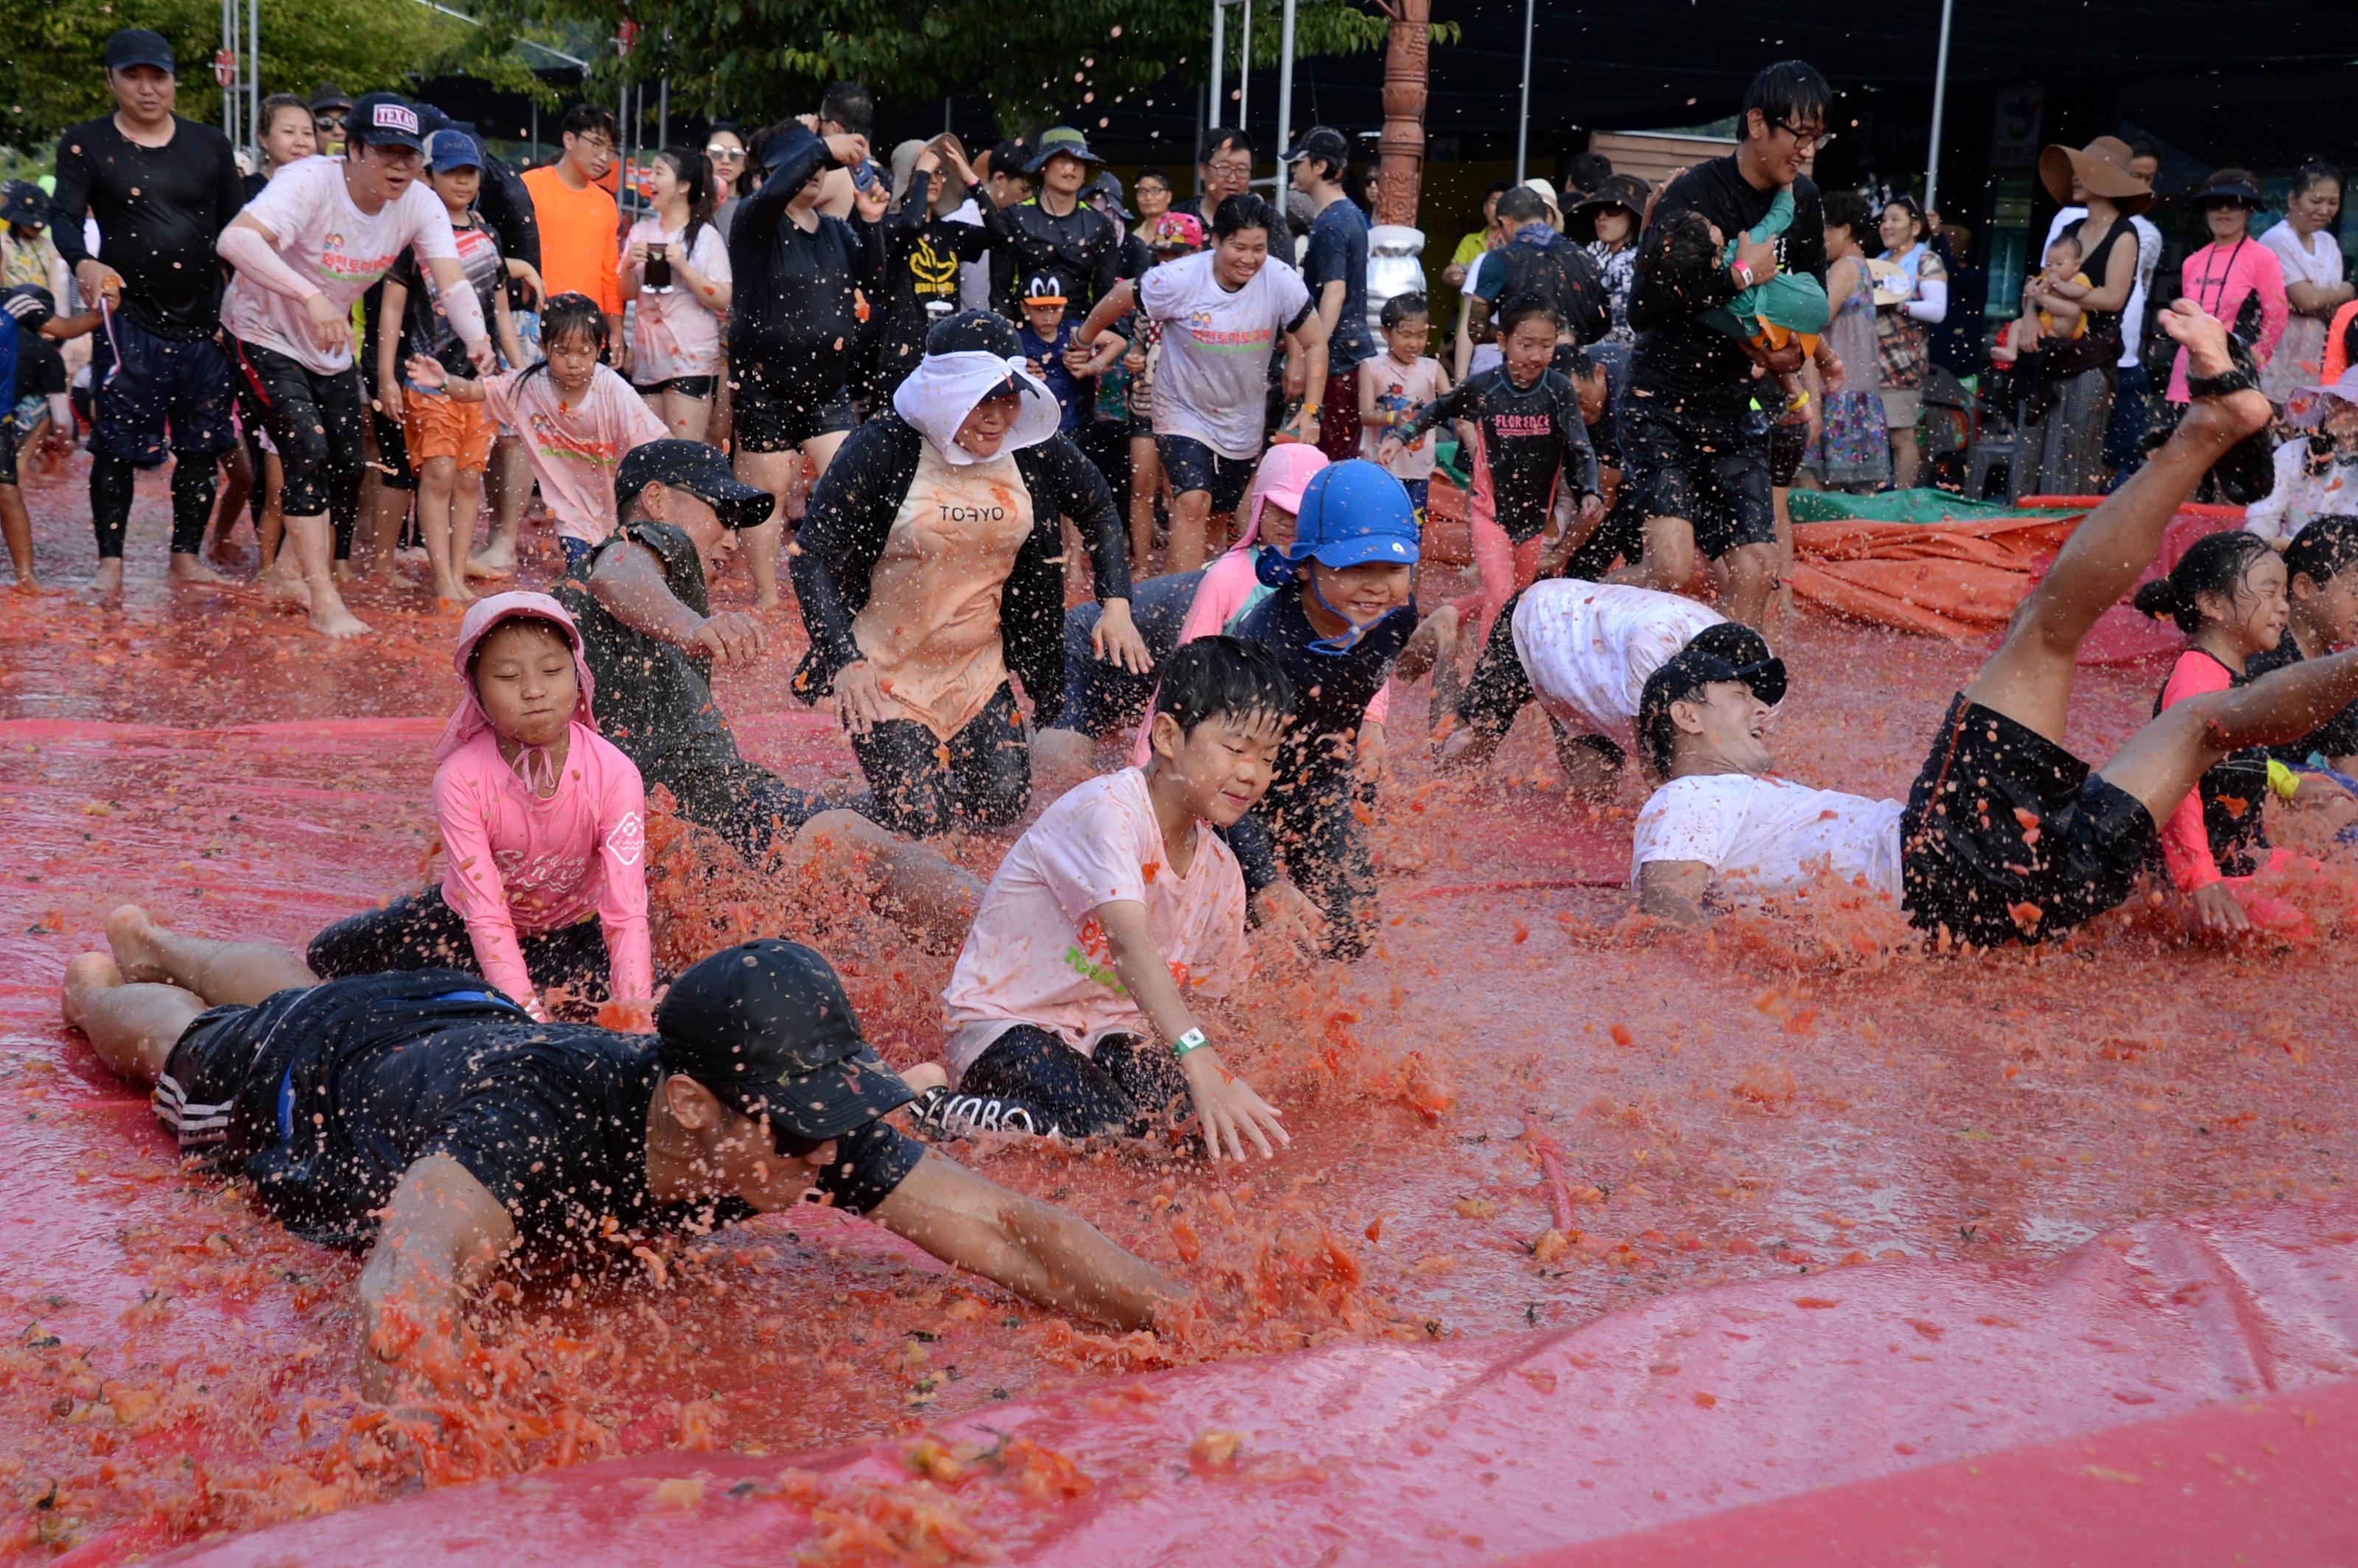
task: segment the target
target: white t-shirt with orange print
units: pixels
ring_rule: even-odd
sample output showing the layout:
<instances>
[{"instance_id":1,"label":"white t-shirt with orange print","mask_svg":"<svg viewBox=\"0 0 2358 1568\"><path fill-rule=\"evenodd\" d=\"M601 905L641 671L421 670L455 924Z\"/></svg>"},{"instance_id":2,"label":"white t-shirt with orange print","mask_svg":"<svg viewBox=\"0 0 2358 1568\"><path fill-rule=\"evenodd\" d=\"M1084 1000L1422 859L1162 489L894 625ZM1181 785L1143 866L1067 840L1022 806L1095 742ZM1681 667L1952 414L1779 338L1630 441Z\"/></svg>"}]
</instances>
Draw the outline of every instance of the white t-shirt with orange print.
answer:
<instances>
[{"instance_id":1,"label":"white t-shirt with orange print","mask_svg":"<svg viewBox=\"0 0 2358 1568\"><path fill-rule=\"evenodd\" d=\"M1246 891L1233 851L1207 825L1199 825L1193 860L1184 877L1172 871L1143 772L1133 767L1089 780L1055 801L1006 857L984 897L944 995L951 1070L960 1076L1001 1033L1021 1023L1047 1029L1086 1055L1108 1034L1151 1034L1144 1013L1118 979L1096 911L1109 903L1136 902L1145 905L1149 934L1187 1000L1219 998L1250 977L1254 962L1246 937Z\"/></svg>"}]
</instances>

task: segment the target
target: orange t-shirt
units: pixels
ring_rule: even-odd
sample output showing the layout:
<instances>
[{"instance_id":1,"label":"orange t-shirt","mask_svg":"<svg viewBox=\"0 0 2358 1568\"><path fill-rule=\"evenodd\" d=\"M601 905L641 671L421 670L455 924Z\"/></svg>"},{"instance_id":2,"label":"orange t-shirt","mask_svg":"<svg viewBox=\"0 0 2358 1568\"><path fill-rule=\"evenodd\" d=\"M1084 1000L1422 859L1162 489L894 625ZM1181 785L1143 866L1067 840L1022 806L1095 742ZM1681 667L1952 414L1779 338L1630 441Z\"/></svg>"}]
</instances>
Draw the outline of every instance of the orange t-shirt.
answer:
<instances>
[{"instance_id":1,"label":"orange t-shirt","mask_svg":"<svg viewBox=\"0 0 2358 1568\"><path fill-rule=\"evenodd\" d=\"M615 199L595 184L577 191L567 184L554 164L526 170L522 178L532 198L541 240L541 275L550 297L577 291L597 301L607 315L620 316L623 309L615 266L620 218Z\"/></svg>"}]
</instances>

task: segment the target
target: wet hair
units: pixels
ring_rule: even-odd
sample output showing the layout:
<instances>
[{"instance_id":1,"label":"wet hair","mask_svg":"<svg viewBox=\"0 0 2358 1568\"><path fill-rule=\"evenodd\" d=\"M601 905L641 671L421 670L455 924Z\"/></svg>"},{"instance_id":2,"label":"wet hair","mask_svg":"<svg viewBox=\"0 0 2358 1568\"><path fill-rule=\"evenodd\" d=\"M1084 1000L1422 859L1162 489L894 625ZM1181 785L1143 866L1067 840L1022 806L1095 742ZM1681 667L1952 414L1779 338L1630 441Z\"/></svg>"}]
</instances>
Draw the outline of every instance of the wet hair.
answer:
<instances>
[{"instance_id":1,"label":"wet hair","mask_svg":"<svg viewBox=\"0 0 2358 1568\"><path fill-rule=\"evenodd\" d=\"M668 146L656 155L658 160L667 165L687 189L689 211L680 244L683 252L692 254L701 230L712 222L716 201L716 178L711 161L700 147L684 145Z\"/></svg>"},{"instance_id":2,"label":"wet hair","mask_svg":"<svg viewBox=\"0 0 2358 1568\"><path fill-rule=\"evenodd\" d=\"M546 346L578 336L592 340L601 359L609 346L609 324L600 303L577 291L554 296L545 303L541 315L542 355L517 376L518 390L533 374L548 371Z\"/></svg>"},{"instance_id":3,"label":"wet hair","mask_svg":"<svg viewBox=\"0 0 2358 1568\"><path fill-rule=\"evenodd\" d=\"M1276 214L1266 200L1249 193L1239 193L1223 199L1214 216L1213 232L1216 240L1224 241L1248 229L1260 229L1267 236L1278 233Z\"/></svg>"},{"instance_id":4,"label":"wet hair","mask_svg":"<svg viewBox=\"0 0 2358 1568\"><path fill-rule=\"evenodd\" d=\"M2320 160L2312 160L2302 164L2295 170L2291 178L2289 191L2292 196L2304 195L2320 184L2330 183L2340 189L2344 183L2342 172L2335 165Z\"/></svg>"},{"instance_id":5,"label":"wet hair","mask_svg":"<svg viewBox=\"0 0 2358 1568\"><path fill-rule=\"evenodd\" d=\"M280 114L292 112L302 114L307 124L316 124L308 104L303 98L288 93L274 93L264 98L259 106L259 123L261 129L256 137L267 135Z\"/></svg>"},{"instance_id":6,"label":"wet hair","mask_svg":"<svg viewBox=\"0 0 2358 1568\"><path fill-rule=\"evenodd\" d=\"M1585 345L1559 345L1552 365L1574 382L1585 381L1598 372L1597 362Z\"/></svg>"},{"instance_id":7,"label":"wet hair","mask_svg":"<svg viewBox=\"0 0 2358 1568\"><path fill-rule=\"evenodd\" d=\"M841 125L846 133L864 136L872 135L875 115L875 102L870 91L860 83L848 81L838 81L827 87L821 98L817 117Z\"/></svg>"},{"instance_id":8,"label":"wet hair","mask_svg":"<svg viewBox=\"0 0 2358 1568\"><path fill-rule=\"evenodd\" d=\"M1825 78L1813 67L1801 60L1790 59L1769 64L1754 77L1746 92L1740 113L1748 122L1749 113L1758 110L1770 126L1805 122L1812 116L1823 119L1830 107L1833 92Z\"/></svg>"},{"instance_id":9,"label":"wet hair","mask_svg":"<svg viewBox=\"0 0 2358 1568\"><path fill-rule=\"evenodd\" d=\"M1387 331L1399 327L1413 316L1430 316L1429 301L1426 296L1416 291L1393 297L1385 302L1380 314L1380 323Z\"/></svg>"},{"instance_id":10,"label":"wet hair","mask_svg":"<svg viewBox=\"0 0 2358 1568\"><path fill-rule=\"evenodd\" d=\"M1614 167L1608 157L1594 151L1585 151L1572 157L1568 162L1565 183L1571 189L1585 192L1594 192L1602 181L1615 174Z\"/></svg>"},{"instance_id":11,"label":"wet hair","mask_svg":"<svg viewBox=\"0 0 2358 1568\"><path fill-rule=\"evenodd\" d=\"M2283 554L2288 579L2305 577L2320 588L2358 565L2358 515L2334 514L2313 518L2288 545Z\"/></svg>"},{"instance_id":12,"label":"wet hair","mask_svg":"<svg viewBox=\"0 0 2358 1568\"><path fill-rule=\"evenodd\" d=\"M1828 228L1838 226L1847 229L1855 241L1863 244L1865 236L1873 222L1873 214L1864 195L1856 190L1838 189L1823 192L1821 201L1823 222Z\"/></svg>"},{"instance_id":13,"label":"wet hair","mask_svg":"<svg viewBox=\"0 0 2358 1568\"><path fill-rule=\"evenodd\" d=\"M618 122L612 111L594 103L584 102L577 103L567 112L561 123L561 134L581 136L596 134L605 135L609 140L619 144L620 135Z\"/></svg>"},{"instance_id":14,"label":"wet hair","mask_svg":"<svg viewBox=\"0 0 2358 1568\"><path fill-rule=\"evenodd\" d=\"M1659 217L1644 235L1635 263L1635 271L1651 283L1689 294L1708 287L1721 265L1719 247L1713 243L1709 221L1692 208Z\"/></svg>"},{"instance_id":15,"label":"wet hair","mask_svg":"<svg viewBox=\"0 0 2358 1568\"><path fill-rule=\"evenodd\" d=\"M1501 341L1512 335L1521 323L1536 319L1545 319L1554 330L1561 331L1564 324L1562 309L1553 298L1536 291L1525 291L1506 301L1498 313L1498 333Z\"/></svg>"},{"instance_id":16,"label":"wet hair","mask_svg":"<svg viewBox=\"0 0 2358 1568\"><path fill-rule=\"evenodd\" d=\"M1154 712L1171 714L1185 736L1211 719L1228 717L1248 729L1291 715L1295 698L1290 680L1272 653L1260 644L1224 634L1200 638L1182 644L1162 665Z\"/></svg>"},{"instance_id":17,"label":"wet hair","mask_svg":"<svg viewBox=\"0 0 2358 1568\"><path fill-rule=\"evenodd\" d=\"M1021 138L1008 138L995 145L991 151L990 167L992 175L1023 179L1028 185L1033 178L1024 168L1031 147Z\"/></svg>"},{"instance_id":18,"label":"wet hair","mask_svg":"<svg viewBox=\"0 0 2358 1568\"><path fill-rule=\"evenodd\" d=\"M2220 594L2233 600L2240 594L2245 576L2255 562L2272 553L2270 546L2256 535L2238 529L2204 536L2190 546L2167 577L2146 584L2137 589L2133 600L2136 609L2151 619L2170 618L2182 633L2191 635L2201 630L2206 619L2198 602L2201 594Z\"/></svg>"},{"instance_id":19,"label":"wet hair","mask_svg":"<svg viewBox=\"0 0 2358 1568\"><path fill-rule=\"evenodd\" d=\"M1221 151L1232 148L1250 156L1257 155L1257 146L1250 134L1239 128L1229 126L1216 126L1206 132L1200 146L1197 163L1207 165Z\"/></svg>"},{"instance_id":20,"label":"wet hair","mask_svg":"<svg viewBox=\"0 0 2358 1568\"><path fill-rule=\"evenodd\" d=\"M2075 232L2068 231L2057 235L2049 245L2045 254L2047 258L2053 258L2059 252L2067 248L2076 256L2084 257L2084 251Z\"/></svg>"},{"instance_id":21,"label":"wet hair","mask_svg":"<svg viewBox=\"0 0 2358 1568\"><path fill-rule=\"evenodd\" d=\"M1500 195L1496 210L1497 216L1503 219L1511 219L1519 224L1548 220L1549 211L1545 199L1527 186L1517 185Z\"/></svg>"}]
</instances>

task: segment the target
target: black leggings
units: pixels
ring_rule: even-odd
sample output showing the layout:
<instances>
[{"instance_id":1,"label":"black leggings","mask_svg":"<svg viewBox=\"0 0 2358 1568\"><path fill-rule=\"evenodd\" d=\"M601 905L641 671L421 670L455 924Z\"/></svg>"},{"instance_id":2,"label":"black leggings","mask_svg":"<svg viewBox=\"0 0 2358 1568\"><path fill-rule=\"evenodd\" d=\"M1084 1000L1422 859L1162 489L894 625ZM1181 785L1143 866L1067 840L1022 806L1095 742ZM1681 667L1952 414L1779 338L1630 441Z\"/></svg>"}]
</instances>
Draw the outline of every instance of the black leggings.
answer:
<instances>
[{"instance_id":1,"label":"black leggings","mask_svg":"<svg viewBox=\"0 0 2358 1568\"><path fill-rule=\"evenodd\" d=\"M266 428L281 460L281 513L287 519L327 514L332 521L339 559L348 558L357 517L364 461L364 402L356 369L322 373L256 343L232 343L241 406L249 426Z\"/></svg>"},{"instance_id":2,"label":"black leggings","mask_svg":"<svg viewBox=\"0 0 2358 1568\"><path fill-rule=\"evenodd\" d=\"M930 837L957 827L990 829L1012 824L1028 804L1030 785L1028 741L1011 688L1003 683L981 712L944 744L928 727L913 720L892 719L873 726L866 735L851 735L849 742L873 792L873 809L866 813L886 827L912 837Z\"/></svg>"},{"instance_id":3,"label":"black leggings","mask_svg":"<svg viewBox=\"0 0 2358 1568\"><path fill-rule=\"evenodd\" d=\"M389 971L451 968L480 976L481 970L463 919L449 907L439 886L434 886L333 924L319 933L308 946L306 962L324 980ZM566 989L578 1000L595 1003L608 1000L609 957L600 923L594 918L556 931L518 936L522 956L535 986Z\"/></svg>"},{"instance_id":4,"label":"black leggings","mask_svg":"<svg viewBox=\"0 0 2358 1568\"><path fill-rule=\"evenodd\" d=\"M1193 1113L1192 1095L1180 1067L1168 1050L1130 1035L1113 1034L1098 1042L1093 1055L1085 1055L1048 1030L1022 1023L1000 1035L966 1071L936 1119L948 1129L1033 1132L1075 1138L1099 1135L1143 1136L1160 1127L1177 1125Z\"/></svg>"},{"instance_id":5,"label":"black leggings","mask_svg":"<svg viewBox=\"0 0 2358 1568\"><path fill-rule=\"evenodd\" d=\"M219 459L215 453L175 453L170 485L173 521L170 548L173 554L194 554L200 549L215 501ZM93 451L90 481L93 522L101 559L121 558L134 495L135 467L126 460Z\"/></svg>"}]
</instances>

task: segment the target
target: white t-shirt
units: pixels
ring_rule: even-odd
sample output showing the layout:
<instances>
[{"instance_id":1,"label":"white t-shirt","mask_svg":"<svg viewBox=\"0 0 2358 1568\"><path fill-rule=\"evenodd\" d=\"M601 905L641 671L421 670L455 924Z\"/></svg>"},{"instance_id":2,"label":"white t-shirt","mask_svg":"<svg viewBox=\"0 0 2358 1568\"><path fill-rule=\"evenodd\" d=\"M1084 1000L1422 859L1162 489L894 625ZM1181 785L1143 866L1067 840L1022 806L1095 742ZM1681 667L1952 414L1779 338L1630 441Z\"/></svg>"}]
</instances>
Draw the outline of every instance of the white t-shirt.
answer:
<instances>
[{"instance_id":1,"label":"white t-shirt","mask_svg":"<svg viewBox=\"0 0 2358 1568\"><path fill-rule=\"evenodd\" d=\"M1310 304L1310 293L1294 268L1272 257L1243 287L1231 292L1217 282L1214 252L1208 251L1150 269L1137 284L1144 313L1163 325L1162 351L1155 373L1154 432L1196 438L1223 458L1249 461L1260 456L1267 404L1269 362L1280 335L1300 319Z\"/></svg>"},{"instance_id":2,"label":"white t-shirt","mask_svg":"<svg viewBox=\"0 0 2358 1568\"><path fill-rule=\"evenodd\" d=\"M960 1076L1005 1030L1022 1022L1049 1030L1086 1055L1109 1033L1148 1034L1149 1022L1117 978L1096 909L1116 901L1142 903L1152 940L1186 997L1218 998L1252 974L1252 957L1245 936L1246 892L1235 855L1208 826L1199 824L1193 860L1184 877L1173 874L1143 772L1133 768L1090 779L1059 798L1019 840L991 881L944 993L950 1066Z\"/></svg>"},{"instance_id":3,"label":"white t-shirt","mask_svg":"<svg viewBox=\"0 0 2358 1568\"><path fill-rule=\"evenodd\" d=\"M2132 290L2124 307L2121 327L2124 349L2117 366L2125 368L2139 364L2152 281L2161 257L2162 239L2159 230L2145 217L2138 215L2128 218L2136 237L2137 254ZM2061 208L2051 223L2047 242L2048 249L2069 228L2089 216L2084 205ZM2092 281L2100 287L2104 280L2095 277Z\"/></svg>"},{"instance_id":4,"label":"white t-shirt","mask_svg":"<svg viewBox=\"0 0 2358 1568\"><path fill-rule=\"evenodd\" d=\"M458 260L454 235L442 200L419 179L374 215L362 213L346 191L343 162L319 155L283 168L243 211L274 236L278 255L299 275L315 281L342 316L388 270L405 249L415 245L422 273L434 259ZM289 356L316 373L335 373L352 363L352 342L341 337L331 350L322 351L312 339L309 314L303 303L238 276L227 287L221 312L223 324L235 337Z\"/></svg>"},{"instance_id":5,"label":"white t-shirt","mask_svg":"<svg viewBox=\"0 0 2358 1568\"><path fill-rule=\"evenodd\" d=\"M1714 889L1740 902L1801 890L1826 871L1846 881L1856 879L1897 903L1901 895L1900 822L1903 803L1812 788L1779 778L1730 773L1678 778L1660 787L1640 810L1635 831L1631 877L1633 888L1649 861L1700 862L1712 867Z\"/></svg>"},{"instance_id":6,"label":"white t-shirt","mask_svg":"<svg viewBox=\"0 0 2358 1568\"><path fill-rule=\"evenodd\" d=\"M632 340L633 380L642 386L682 377L712 376L725 373L725 357L721 350L720 316L709 308L676 275L672 288L663 293L649 292L643 285L635 303ZM695 246L687 254L690 265L711 282L725 285L733 283L725 238L714 223L701 225ZM628 251L633 243L665 244L675 264L682 254L682 230L665 231L655 216L638 219L622 242L619 267L629 268Z\"/></svg>"},{"instance_id":7,"label":"white t-shirt","mask_svg":"<svg viewBox=\"0 0 2358 1568\"><path fill-rule=\"evenodd\" d=\"M1636 752L1635 719L1646 680L1700 631L1725 619L1720 614L1684 596L1629 586L1565 579L1541 582L1523 591L1510 626L1517 654L1542 707L1574 733L1603 735L1628 752Z\"/></svg>"}]
</instances>

